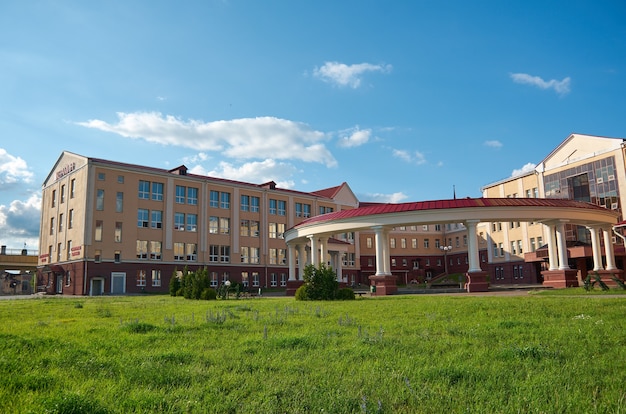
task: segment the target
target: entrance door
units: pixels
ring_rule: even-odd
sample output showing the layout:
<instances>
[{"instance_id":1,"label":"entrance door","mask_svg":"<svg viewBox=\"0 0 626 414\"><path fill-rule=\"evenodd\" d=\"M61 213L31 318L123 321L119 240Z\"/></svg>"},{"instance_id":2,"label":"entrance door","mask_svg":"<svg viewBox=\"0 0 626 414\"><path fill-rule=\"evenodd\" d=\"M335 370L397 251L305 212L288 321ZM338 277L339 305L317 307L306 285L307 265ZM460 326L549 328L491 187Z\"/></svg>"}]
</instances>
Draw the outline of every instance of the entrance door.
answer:
<instances>
[{"instance_id":1,"label":"entrance door","mask_svg":"<svg viewBox=\"0 0 626 414\"><path fill-rule=\"evenodd\" d=\"M112 284L111 282L111 294L125 294L125 290L126 272L113 272L111 275Z\"/></svg>"},{"instance_id":2,"label":"entrance door","mask_svg":"<svg viewBox=\"0 0 626 414\"><path fill-rule=\"evenodd\" d=\"M56 293L58 294L62 294L63 292L63 275L56 275Z\"/></svg>"},{"instance_id":3,"label":"entrance door","mask_svg":"<svg viewBox=\"0 0 626 414\"><path fill-rule=\"evenodd\" d=\"M103 279L99 278L95 278L91 280L91 286L90 295L93 296L99 296L103 294Z\"/></svg>"}]
</instances>

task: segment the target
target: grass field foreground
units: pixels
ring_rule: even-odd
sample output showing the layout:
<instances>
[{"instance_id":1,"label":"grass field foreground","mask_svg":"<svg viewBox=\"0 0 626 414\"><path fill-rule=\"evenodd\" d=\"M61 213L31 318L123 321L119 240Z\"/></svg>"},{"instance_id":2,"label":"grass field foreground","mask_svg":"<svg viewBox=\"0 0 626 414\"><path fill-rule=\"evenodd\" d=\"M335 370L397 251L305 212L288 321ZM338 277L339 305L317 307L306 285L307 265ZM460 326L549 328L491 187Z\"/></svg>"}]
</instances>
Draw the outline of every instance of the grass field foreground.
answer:
<instances>
[{"instance_id":1,"label":"grass field foreground","mask_svg":"<svg viewBox=\"0 0 626 414\"><path fill-rule=\"evenodd\" d=\"M0 301L0 413L116 413L120 412L256 413L444 413L476 412L487 413L555 413L626 412L626 324L626 298L599 296L568 297L532 295L510 297L480 296L411 295L338 302L297 302L290 298L262 298L239 300L193 301L163 296L80 298L54 298Z\"/></svg>"}]
</instances>

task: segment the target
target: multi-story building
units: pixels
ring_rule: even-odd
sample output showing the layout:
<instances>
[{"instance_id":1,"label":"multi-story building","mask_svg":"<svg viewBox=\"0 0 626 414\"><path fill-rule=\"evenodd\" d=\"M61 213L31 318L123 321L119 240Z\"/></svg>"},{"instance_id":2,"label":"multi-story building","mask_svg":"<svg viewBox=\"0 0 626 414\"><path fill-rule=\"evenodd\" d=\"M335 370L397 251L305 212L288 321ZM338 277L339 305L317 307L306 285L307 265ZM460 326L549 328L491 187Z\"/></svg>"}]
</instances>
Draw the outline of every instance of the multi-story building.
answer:
<instances>
[{"instance_id":1,"label":"multi-story building","mask_svg":"<svg viewBox=\"0 0 626 414\"><path fill-rule=\"evenodd\" d=\"M37 265L37 252L29 250L25 247L21 249L14 249L8 248L5 244L0 247L0 294L8 295L23 294L33 294L36 288L33 283Z\"/></svg>"},{"instance_id":2,"label":"multi-story building","mask_svg":"<svg viewBox=\"0 0 626 414\"><path fill-rule=\"evenodd\" d=\"M225 281L239 282L246 287L285 287L288 278L287 251L282 235L286 229L311 216L356 207L358 201L347 184L309 193L278 188L273 181L259 185L192 174L183 166L168 170L86 157L64 151L43 184L38 271L39 284L47 287L47 292L80 295L120 294L146 291L167 292L171 276L187 267L191 270L207 267L211 285L216 287ZM356 281L358 276L358 253L354 234L343 234L330 241L341 262L341 281Z\"/></svg>"},{"instance_id":3,"label":"multi-story building","mask_svg":"<svg viewBox=\"0 0 626 414\"><path fill-rule=\"evenodd\" d=\"M622 213L622 207L626 201L625 139L572 134L557 147L530 172L493 183L483 187L483 197L531 197L569 199L588 202ZM511 222L507 223L486 223L482 225L490 247L488 254L488 268L493 280L500 283L543 282L541 271L548 270L546 242L548 238L549 227L541 223ZM593 268L593 255L590 238L596 233L595 229L565 224L569 268L578 270L578 280L584 278ZM624 269L624 245L622 239L613 235L611 241L614 245L617 269Z\"/></svg>"}]
</instances>

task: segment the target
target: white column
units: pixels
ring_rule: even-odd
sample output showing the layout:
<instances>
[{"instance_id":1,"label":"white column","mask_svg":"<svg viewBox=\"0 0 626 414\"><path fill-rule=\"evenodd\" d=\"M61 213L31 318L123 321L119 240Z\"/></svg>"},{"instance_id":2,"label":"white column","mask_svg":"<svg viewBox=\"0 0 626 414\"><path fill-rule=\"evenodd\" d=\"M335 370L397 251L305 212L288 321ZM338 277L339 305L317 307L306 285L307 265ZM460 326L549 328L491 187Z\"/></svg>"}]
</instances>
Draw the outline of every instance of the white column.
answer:
<instances>
[{"instance_id":1,"label":"white column","mask_svg":"<svg viewBox=\"0 0 626 414\"><path fill-rule=\"evenodd\" d=\"M336 268L335 268L337 275L337 279L340 283L341 282L343 281L342 270L342 252L337 250L336 255Z\"/></svg>"},{"instance_id":2,"label":"white column","mask_svg":"<svg viewBox=\"0 0 626 414\"><path fill-rule=\"evenodd\" d=\"M468 258L469 266L468 273L477 272L481 272L479 253L477 242L477 224L480 222L477 220L467 220L465 223L468 233Z\"/></svg>"},{"instance_id":3,"label":"white column","mask_svg":"<svg viewBox=\"0 0 626 414\"><path fill-rule=\"evenodd\" d=\"M568 263L567 249L565 235L565 222L560 220L557 224L556 233L557 248L559 261L559 270L565 270L570 269Z\"/></svg>"},{"instance_id":4,"label":"white column","mask_svg":"<svg viewBox=\"0 0 626 414\"><path fill-rule=\"evenodd\" d=\"M296 279L296 253L295 255L296 250L295 246L291 244L287 244L288 250L288 254L289 276L289 280L291 281L295 281Z\"/></svg>"},{"instance_id":5,"label":"white column","mask_svg":"<svg viewBox=\"0 0 626 414\"><path fill-rule=\"evenodd\" d=\"M389 268L388 260L389 254L389 246L387 234L385 230L382 226L378 226L373 228L375 232L376 263L376 276L388 275L390 274L388 270Z\"/></svg>"},{"instance_id":6,"label":"white column","mask_svg":"<svg viewBox=\"0 0 626 414\"><path fill-rule=\"evenodd\" d=\"M602 231L596 227L588 226L587 228L590 233L592 245L593 261L593 271L598 271L603 270L602 257L600 247L600 242L598 230Z\"/></svg>"},{"instance_id":7,"label":"white column","mask_svg":"<svg viewBox=\"0 0 626 414\"><path fill-rule=\"evenodd\" d=\"M319 238L320 242L320 263L323 263L324 265L328 265L329 260L328 249L328 242L329 238L327 237L321 237Z\"/></svg>"},{"instance_id":8,"label":"white column","mask_svg":"<svg viewBox=\"0 0 626 414\"><path fill-rule=\"evenodd\" d=\"M555 242L555 225L552 223L546 224L548 231L546 232L547 238L548 251L549 259L549 270L557 270L558 268L557 258L557 254Z\"/></svg>"},{"instance_id":9,"label":"white column","mask_svg":"<svg viewBox=\"0 0 626 414\"><path fill-rule=\"evenodd\" d=\"M606 270L617 270L617 267L615 265L615 260L611 234L609 230L602 229L603 233L606 261Z\"/></svg>"},{"instance_id":10,"label":"white column","mask_svg":"<svg viewBox=\"0 0 626 414\"><path fill-rule=\"evenodd\" d=\"M303 270L306 264L304 255L306 254L302 252L306 250L301 244L297 244L299 245L296 245L297 256L298 258L297 263L297 275L296 279L302 280Z\"/></svg>"},{"instance_id":11,"label":"white column","mask_svg":"<svg viewBox=\"0 0 626 414\"><path fill-rule=\"evenodd\" d=\"M317 268L319 264L318 240L316 235L309 235L311 236L306 236L310 239L311 263L315 268Z\"/></svg>"}]
</instances>

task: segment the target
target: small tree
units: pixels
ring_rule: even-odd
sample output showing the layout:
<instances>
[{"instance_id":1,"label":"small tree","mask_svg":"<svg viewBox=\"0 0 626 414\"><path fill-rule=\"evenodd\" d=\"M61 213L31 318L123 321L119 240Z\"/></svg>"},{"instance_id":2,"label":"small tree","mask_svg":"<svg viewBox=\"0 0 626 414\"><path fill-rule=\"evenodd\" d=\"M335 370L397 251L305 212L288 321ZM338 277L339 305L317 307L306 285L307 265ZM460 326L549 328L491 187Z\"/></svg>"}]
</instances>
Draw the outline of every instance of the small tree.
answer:
<instances>
[{"instance_id":1,"label":"small tree","mask_svg":"<svg viewBox=\"0 0 626 414\"><path fill-rule=\"evenodd\" d=\"M177 296L181 287L181 282L178 276L178 272L176 268L175 268L171 277L169 285L169 292L171 296Z\"/></svg>"},{"instance_id":2,"label":"small tree","mask_svg":"<svg viewBox=\"0 0 626 414\"><path fill-rule=\"evenodd\" d=\"M297 298L306 298L306 300L335 300L339 286L339 285L336 279L336 275L332 268L328 267L321 263L317 268L312 265L307 265L304 270L303 276L304 282L304 286L306 286Z\"/></svg>"}]
</instances>

